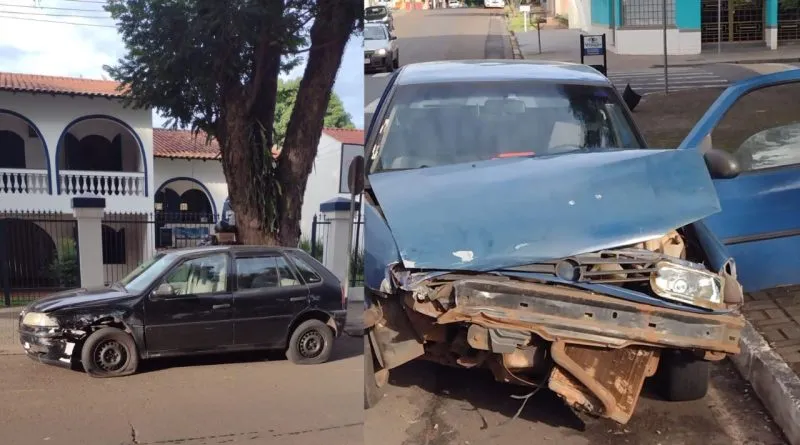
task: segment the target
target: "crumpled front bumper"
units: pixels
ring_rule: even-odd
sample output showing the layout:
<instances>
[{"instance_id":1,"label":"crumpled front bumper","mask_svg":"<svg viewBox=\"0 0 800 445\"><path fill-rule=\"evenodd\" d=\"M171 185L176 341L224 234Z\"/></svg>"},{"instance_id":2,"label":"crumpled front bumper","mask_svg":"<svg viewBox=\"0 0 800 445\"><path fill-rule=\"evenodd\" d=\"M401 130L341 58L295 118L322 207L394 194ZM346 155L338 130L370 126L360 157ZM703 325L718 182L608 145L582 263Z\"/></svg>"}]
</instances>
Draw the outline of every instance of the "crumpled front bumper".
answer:
<instances>
[{"instance_id":1,"label":"crumpled front bumper","mask_svg":"<svg viewBox=\"0 0 800 445\"><path fill-rule=\"evenodd\" d=\"M28 356L33 359L47 364L69 368L72 366L72 357L75 347L75 343L68 340L59 329L47 330L49 329L34 329L23 326L19 328L20 343Z\"/></svg>"}]
</instances>

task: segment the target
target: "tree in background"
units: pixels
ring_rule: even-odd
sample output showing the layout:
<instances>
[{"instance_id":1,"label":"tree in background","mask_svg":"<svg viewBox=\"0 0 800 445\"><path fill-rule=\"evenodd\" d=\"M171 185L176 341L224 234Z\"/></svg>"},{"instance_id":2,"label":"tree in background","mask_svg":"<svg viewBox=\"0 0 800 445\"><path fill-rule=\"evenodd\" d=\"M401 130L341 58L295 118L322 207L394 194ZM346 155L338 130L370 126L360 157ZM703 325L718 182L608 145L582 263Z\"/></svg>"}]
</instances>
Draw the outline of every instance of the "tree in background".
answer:
<instances>
[{"instance_id":1,"label":"tree in background","mask_svg":"<svg viewBox=\"0 0 800 445\"><path fill-rule=\"evenodd\" d=\"M299 77L291 80L279 80L278 89L278 97L276 105L274 128L276 144L280 146L283 142L291 115L294 108L301 80ZM332 92L324 119L323 127L328 128L355 128L350 114L346 112L344 105L340 98Z\"/></svg>"},{"instance_id":2,"label":"tree in background","mask_svg":"<svg viewBox=\"0 0 800 445\"><path fill-rule=\"evenodd\" d=\"M173 125L204 132L219 142L222 164L241 240L245 243L296 246L299 238L302 201L308 176L311 172L333 85L347 41L362 25L362 4L352 0L109 0L105 7L116 21L128 53L114 66L105 69L127 89L127 105L156 108ZM276 141L274 127L280 75L297 66L302 56L307 63L298 85L295 103L287 123L280 154L275 160L270 154Z\"/></svg>"}]
</instances>

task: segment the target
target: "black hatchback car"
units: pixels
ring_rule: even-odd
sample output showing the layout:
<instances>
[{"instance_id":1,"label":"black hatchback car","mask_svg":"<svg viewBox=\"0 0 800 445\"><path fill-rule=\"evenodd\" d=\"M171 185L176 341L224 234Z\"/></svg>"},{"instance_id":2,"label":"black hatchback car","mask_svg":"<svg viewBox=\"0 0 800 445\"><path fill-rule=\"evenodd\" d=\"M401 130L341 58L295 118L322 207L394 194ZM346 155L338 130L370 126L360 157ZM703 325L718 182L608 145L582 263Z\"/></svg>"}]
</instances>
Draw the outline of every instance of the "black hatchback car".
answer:
<instances>
[{"instance_id":1,"label":"black hatchback car","mask_svg":"<svg viewBox=\"0 0 800 445\"><path fill-rule=\"evenodd\" d=\"M135 373L140 359L232 351L285 349L287 358L297 364L318 364L329 360L335 338L343 331L346 318L346 302L340 281L314 258L300 249L241 246L214 246L177 250L158 254L112 286L100 289L80 289L59 293L33 302L22 311L19 318L20 341L29 356L42 362L70 367L79 361L87 373L96 377L114 377Z\"/></svg>"}]
</instances>

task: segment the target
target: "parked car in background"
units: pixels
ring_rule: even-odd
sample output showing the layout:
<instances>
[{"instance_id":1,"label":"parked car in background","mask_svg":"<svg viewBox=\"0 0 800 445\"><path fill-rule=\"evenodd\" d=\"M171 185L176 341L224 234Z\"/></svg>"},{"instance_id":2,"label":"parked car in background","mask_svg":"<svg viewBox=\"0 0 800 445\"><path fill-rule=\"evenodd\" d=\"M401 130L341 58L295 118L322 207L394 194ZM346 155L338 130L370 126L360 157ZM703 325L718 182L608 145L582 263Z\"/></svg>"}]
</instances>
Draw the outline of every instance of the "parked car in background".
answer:
<instances>
[{"instance_id":1,"label":"parked car in background","mask_svg":"<svg viewBox=\"0 0 800 445\"><path fill-rule=\"evenodd\" d=\"M505 6L505 1L503 0L484 0L484 7L487 8L504 8Z\"/></svg>"},{"instance_id":2,"label":"parked car in background","mask_svg":"<svg viewBox=\"0 0 800 445\"><path fill-rule=\"evenodd\" d=\"M284 349L288 359L297 364L318 364L328 360L332 351L334 339L342 333L346 319L346 304L343 287L335 276L310 255L299 249L252 246L216 246L176 250L158 254L138 267L122 280L107 288L74 290L60 293L35 301L24 308L19 317L20 340L27 354L38 361L68 367L80 363L88 374L95 377L115 377L135 373L141 359L172 356L251 350Z\"/></svg>"},{"instance_id":3,"label":"parked car in background","mask_svg":"<svg viewBox=\"0 0 800 445\"><path fill-rule=\"evenodd\" d=\"M374 23L387 25L390 31L394 31L394 23L392 11L388 6L383 5L371 6L364 9L364 19L365 23Z\"/></svg>"},{"instance_id":4,"label":"parked car in background","mask_svg":"<svg viewBox=\"0 0 800 445\"><path fill-rule=\"evenodd\" d=\"M365 238L365 405L376 403L390 370L418 357L456 367L489 369L498 381L551 389L571 407L625 424L634 412L645 380L653 376L663 397L676 402L704 398L709 384L709 363L737 353L744 322L740 309L744 298L733 256L704 221L722 210L715 182L738 181L738 163L729 153L709 146L701 150L648 148L619 93L605 76L589 66L560 62L483 60L436 62L406 65L390 80L370 124L365 143L367 177L364 190ZM722 214L728 225L737 224L739 213ZM711 126L688 135L689 139L707 134ZM711 115L725 115L724 104Z\"/></svg>"},{"instance_id":5,"label":"parked car in background","mask_svg":"<svg viewBox=\"0 0 800 445\"><path fill-rule=\"evenodd\" d=\"M448 3L448 8L460 8L461 6L461 4L459 0L449 0Z\"/></svg>"},{"instance_id":6,"label":"parked car in background","mask_svg":"<svg viewBox=\"0 0 800 445\"><path fill-rule=\"evenodd\" d=\"M399 49L396 43L396 36L394 36L386 25L378 23L365 23L363 35L364 41L363 45L364 49L364 62L365 70L377 70L390 72L399 67Z\"/></svg>"}]
</instances>

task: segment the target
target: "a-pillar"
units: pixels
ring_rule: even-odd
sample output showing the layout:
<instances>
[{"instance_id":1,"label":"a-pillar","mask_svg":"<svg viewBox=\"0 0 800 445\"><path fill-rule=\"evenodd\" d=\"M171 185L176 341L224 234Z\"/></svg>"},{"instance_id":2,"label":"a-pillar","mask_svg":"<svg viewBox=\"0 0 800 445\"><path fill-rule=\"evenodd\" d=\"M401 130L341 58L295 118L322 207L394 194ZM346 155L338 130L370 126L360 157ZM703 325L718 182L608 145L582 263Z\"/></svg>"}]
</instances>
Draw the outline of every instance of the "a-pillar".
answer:
<instances>
[{"instance_id":1,"label":"a-pillar","mask_svg":"<svg viewBox=\"0 0 800 445\"><path fill-rule=\"evenodd\" d=\"M72 209L77 222L78 242L78 249L81 287L87 288L102 287L105 283L102 257L102 221L106 204L104 198L85 197L72 198Z\"/></svg>"},{"instance_id":2,"label":"a-pillar","mask_svg":"<svg viewBox=\"0 0 800 445\"><path fill-rule=\"evenodd\" d=\"M349 283L345 283L345 277L351 256L350 250L352 246L348 237L353 226L353 220L350 216L350 208L351 202L350 198L337 197L320 204L320 211L329 223L323 253L323 265L337 276L343 285L349 286ZM354 208L357 212L359 204L356 200Z\"/></svg>"},{"instance_id":3,"label":"a-pillar","mask_svg":"<svg viewBox=\"0 0 800 445\"><path fill-rule=\"evenodd\" d=\"M765 22L764 37L767 47L773 50L778 48L778 0L765 0L764 4Z\"/></svg>"}]
</instances>

